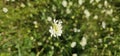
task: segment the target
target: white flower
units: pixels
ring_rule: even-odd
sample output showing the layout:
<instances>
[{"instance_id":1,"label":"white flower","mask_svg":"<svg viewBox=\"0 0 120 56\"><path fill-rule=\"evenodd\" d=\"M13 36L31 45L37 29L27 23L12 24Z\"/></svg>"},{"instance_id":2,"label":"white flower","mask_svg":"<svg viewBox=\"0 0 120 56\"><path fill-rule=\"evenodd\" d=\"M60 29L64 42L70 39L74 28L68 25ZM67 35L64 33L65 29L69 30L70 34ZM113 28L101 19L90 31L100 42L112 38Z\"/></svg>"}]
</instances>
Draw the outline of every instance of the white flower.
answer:
<instances>
[{"instance_id":1,"label":"white flower","mask_svg":"<svg viewBox=\"0 0 120 56\"><path fill-rule=\"evenodd\" d=\"M62 32L62 24L61 26L62 21L59 21L54 19L52 27L51 25L49 31L51 33L51 37L52 36L56 37L61 36Z\"/></svg>"},{"instance_id":2,"label":"white flower","mask_svg":"<svg viewBox=\"0 0 120 56\"><path fill-rule=\"evenodd\" d=\"M56 6L53 5L52 8L53 11L56 11Z\"/></svg>"},{"instance_id":3,"label":"white flower","mask_svg":"<svg viewBox=\"0 0 120 56\"><path fill-rule=\"evenodd\" d=\"M36 43L40 46L43 44L40 42Z\"/></svg>"},{"instance_id":4,"label":"white flower","mask_svg":"<svg viewBox=\"0 0 120 56\"><path fill-rule=\"evenodd\" d=\"M106 24L103 20L102 25L103 26L101 27L106 28Z\"/></svg>"},{"instance_id":5,"label":"white flower","mask_svg":"<svg viewBox=\"0 0 120 56\"><path fill-rule=\"evenodd\" d=\"M36 21L33 22L35 28L38 28L38 22Z\"/></svg>"},{"instance_id":6,"label":"white flower","mask_svg":"<svg viewBox=\"0 0 120 56\"><path fill-rule=\"evenodd\" d=\"M83 0L78 0L79 5L83 5L81 4L85 1Z\"/></svg>"},{"instance_id":7,"label":"white flower","mask_svg":"<svg viewBox=\"0 0 120 56\"><path fill-rule=\"evenodd\" d=\"M98 16L96 15L92 18L97 19L98 19Z\"/></svg>"},{"instance_id":8,"label":"white flower","mask_svg":"<svg viewBox=\"0 0 120 56\"><path fill-rule=\"evenodd\" d=\"M90 3L93 3L94 0L90 0Z\"/></svg>"},{"instance_id":9,"label":"white flower","mask_svg":"<svg viewBox=\"0 0 120 56\"><path fill-rule=\"evenodd\" d=\"M87 43L87 39L84 37L83 37L80 43L80 44L84 50L84 46L85 47Z\"/></svg>"},{"instance_id":10,"label":"white flower","mask_svg":"<svg viewBox=\"0 0 120 56\"><path fill-rule=\"evenodd\" d=\"M54 50L54 46L51 46L51 49Z\"/></svg>"},{"instance_id":11,"label":"white flower","mask_svg":"<svg viewBox=\"0 0 120 56\"><path fill-rule=\"evenodd\" d=\"M106 14L109 15L111 15L113 13L113 9L109 9L111 10L106 10Z\"/></svg>"},{"instance_id":12,"label":"white flower","mask_svg":"<svg viewBox=\"0 0 120 56\"><path fill-rule=\"evenodd\" d=\"M23 8L25 7L25 4L23 3L22 2L20 6Z\"/></svg>"},{"instance_id":13,"label":"white flower","mask_svg":"<svg viewBox=\"0 0 120 56\"><path fill-rule=\"evenodd\" d=\"M76 46L76 42L72 42L71 45L72 49L73 48Z\"/></svg>"},{"instance_id":14,"label":"white flower","mask_svg":"<svg viewBox=\"0 0 120 56\"><path fill-rule=\"evenodd\" d=\"M75 53L73 54L71 55L73 56L77 56L77 54Z\"/></svg>"},{"instance_id":15,"label":"white flower","mask_svg":"<svg viewBox=\"0 0 120 56\"><path fill-rule=\"evenodd\" d=\"M52 18L48 16L47 19L49 21L53 20L52 19Z\"/></svg>"},{"instance_id":16,"label":"white flower","mask_svg":"<svg viewBox=\"0 0 120 56\"><path fill-rule=\"evenodd\" d=\"M108 6L108 2L105 0L104 2L104 6L108 7L106 6Z\"/></svg>"},{"instance_id":17,"label":"white flower","mask_svg":"<svg viewBox=\"0 0 120 56\"><path fill-rule=\"evenodd\" d=\"M72 13L71 12L71 11L68 7L66 10L67 15L68 14Z\"/></svg>"},{"instance_id":18,"label":"white flower","mask_svg":"<svg viewBox=\"0 0 120 56\"><path fill-rule=\"evenodd\" d=\"M102 8L102 4L98 4L98 8Z\"/></svg>"},{"instance_id":19,"label":"white flower","mask_svg":"<svg viewBox=\"0 0 120 56\"><path fill-rule=\"evenodd\" d=\"M87 9L85 10L84 11L85 17L88 18L90 17L90 13Z\"/></svg>"},{"instance_id":20,"label":"white flower","mask_svg":"<svg viewBox=\"0 0 120 56\"><path fill-rule=\"evenodd\" d=\"M3 8L3 12L6 13L8 12L8 9L7 8Z\"/></svg>"},{"instance_id":21,"label":"white flower","mask_svg":"<svg viewBox=\"0 0 120 56\"><path fill-rule=\"evenodd\" d=\"M67 1L65 0L63 0L62 3L63 6L66 7L67 7Z\"/></svg>"},{"instance_id":22,"label":"white flower","mask_svg":"<svg viewBox=\"0 0 120 56\"><path fill-rule=\"evenodd\" d=\"M33 21L33 24L37 24L37 21Z\"/></svg>"},{"instance_id":23,"label":"white flower","mask_svg":"<svg viewBox=\"0 0 120 56\"><path fill-rule=\"evenodd\" d=\"M80 29L74 28L73 27L74 32L80 32Z\"/></svg>"},{"instance_id":24,"label":"white flower","mask_svg":"<svg viewBox=\"0 0 120 56\"><path fill-rule=\"evenodd\" d=\"M98 39L98 42L101 43L102 43L102 39Z\"/></svg>"}]
</instances>

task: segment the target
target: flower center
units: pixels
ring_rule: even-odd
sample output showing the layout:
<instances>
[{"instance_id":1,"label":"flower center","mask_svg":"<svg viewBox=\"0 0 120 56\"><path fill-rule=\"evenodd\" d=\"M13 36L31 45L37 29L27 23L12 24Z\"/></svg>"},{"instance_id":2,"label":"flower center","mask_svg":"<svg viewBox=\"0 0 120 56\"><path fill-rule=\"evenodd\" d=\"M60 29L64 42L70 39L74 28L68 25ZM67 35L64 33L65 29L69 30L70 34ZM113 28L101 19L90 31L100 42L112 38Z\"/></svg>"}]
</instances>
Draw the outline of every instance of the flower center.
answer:
<instances>
[{"instance_id":1,"label":"flower center","mask_svg":"<svg viewBox=\"0 0 120 56\"><path fill-rule=\"evenodd\" d=\"M55 24L54 23L53 27L56 33L57 32L60 30L58 30L58 26Z\"/></svg>"}]
</instances>

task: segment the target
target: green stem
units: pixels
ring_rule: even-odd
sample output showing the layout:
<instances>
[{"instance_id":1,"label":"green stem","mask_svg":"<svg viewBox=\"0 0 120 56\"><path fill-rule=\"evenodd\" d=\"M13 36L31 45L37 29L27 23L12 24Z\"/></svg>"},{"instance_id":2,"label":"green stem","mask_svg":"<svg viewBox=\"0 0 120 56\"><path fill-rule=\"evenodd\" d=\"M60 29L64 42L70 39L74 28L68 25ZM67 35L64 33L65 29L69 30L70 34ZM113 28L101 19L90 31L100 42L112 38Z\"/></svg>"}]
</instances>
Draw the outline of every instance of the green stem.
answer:
<instances>
[{"instance_id":1,"label":"green stem","mask_svg":"<svg viewBox=\"0 0 120 56\"><path fill-rule=\"evenodd\" d=\"M36 56L39 56L44 50L44 48L42 48L37 54Z\"/></svg>"},{"instance_id":2,"label":"green stem","mask_svg":"<svg viewBox=\"0 0 120 56\"><path fill-rule=\"evenodd\" d=\"M18 56L21 56L21 53L19 43L18 46Z\"/></svg>"}]
</instances>

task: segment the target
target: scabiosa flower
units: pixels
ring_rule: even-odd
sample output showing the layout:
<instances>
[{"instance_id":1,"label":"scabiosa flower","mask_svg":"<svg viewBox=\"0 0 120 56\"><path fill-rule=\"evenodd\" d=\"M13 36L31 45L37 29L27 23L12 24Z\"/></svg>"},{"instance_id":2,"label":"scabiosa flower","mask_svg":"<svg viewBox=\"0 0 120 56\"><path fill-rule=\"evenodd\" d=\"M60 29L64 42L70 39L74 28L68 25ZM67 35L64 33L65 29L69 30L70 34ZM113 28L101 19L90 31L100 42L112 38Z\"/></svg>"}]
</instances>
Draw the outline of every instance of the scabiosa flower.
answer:
<instances>
[{"instance_id":1,"label":"scabiosa flower","mask_svg":"<svg viewBox=\"0 0 120 56\"><path fill-rule=\"evenodd\" d=\"M53 21L53 25L51 26L50 27L49 32L52 34L50 35L56 37L61 36L62 32L62 21L59 21L54 19Z\"/></svg>"}]
</instances>

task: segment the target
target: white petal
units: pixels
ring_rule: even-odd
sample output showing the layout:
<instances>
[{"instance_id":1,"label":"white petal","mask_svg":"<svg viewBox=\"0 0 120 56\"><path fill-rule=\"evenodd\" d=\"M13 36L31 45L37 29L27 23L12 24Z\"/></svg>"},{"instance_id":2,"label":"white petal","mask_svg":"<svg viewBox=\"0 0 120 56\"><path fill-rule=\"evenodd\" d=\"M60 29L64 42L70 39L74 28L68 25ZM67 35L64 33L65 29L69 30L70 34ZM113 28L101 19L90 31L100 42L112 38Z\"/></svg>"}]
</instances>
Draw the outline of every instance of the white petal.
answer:
<instances>
[{"instance_id":1,"label":"white petal","mask_svg":"<svg viewBox=\"0 0 120 56\"><path fill-rule=\"evenodd\" d=\"M72 49L73 48L76 46L76 42L72 42L71 45Z\"/></svg>"}]
</instances>

